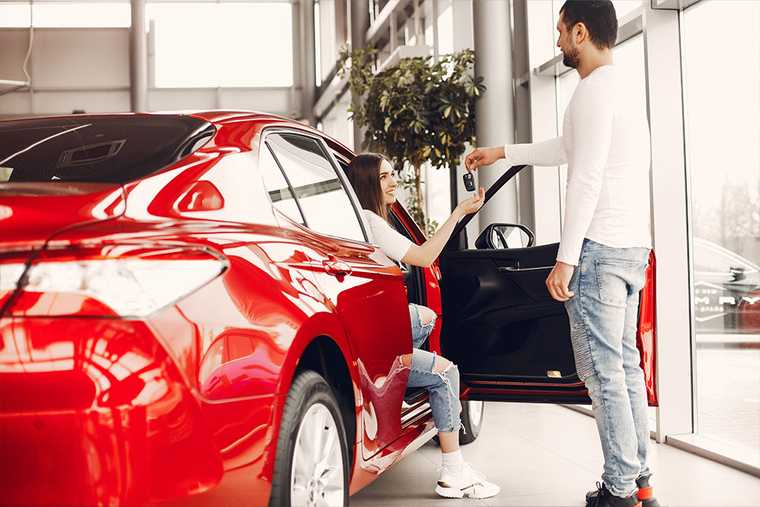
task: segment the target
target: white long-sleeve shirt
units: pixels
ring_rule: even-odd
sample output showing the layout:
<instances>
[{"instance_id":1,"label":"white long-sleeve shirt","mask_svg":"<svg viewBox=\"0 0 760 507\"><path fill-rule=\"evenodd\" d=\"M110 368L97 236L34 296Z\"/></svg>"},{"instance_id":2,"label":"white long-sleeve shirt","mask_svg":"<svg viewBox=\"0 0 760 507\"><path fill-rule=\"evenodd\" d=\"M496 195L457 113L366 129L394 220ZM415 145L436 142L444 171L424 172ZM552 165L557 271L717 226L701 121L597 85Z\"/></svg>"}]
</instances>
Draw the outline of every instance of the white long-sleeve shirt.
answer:
<instances>
[{"instance_id":1,"label":"white long-sleeve shirt","mask_svg":"<svg viewBox=\"0 0 760 507\"><path fill-rule=\"evenodd\" d=\"M367 224L369 225L368 234L370 242L377 245L388 257L396 261L401 261L406 255L414 243L394 229L387 221L372 211L364 209L363 211Z\"/></svg>"},{"instance_id":2,"label":"white long-sleeve shirt","mask_svg":"<svg viewBox=\"0 0 760 507\"><path fill-rule=\"evenodd\" d=\"M537 143L506 145L505 152L508 165L555 166L568 163L565 216L557 261L577 266L584 238L615 248L640 247L651 248L649 171L650 165L650 136L645 111L638 111L631 99L620 93L621 88L616 82L616 71L613 65L604 65L594 70L579 83L565 112L561 137Z\"/></svg>"}]
</instances>

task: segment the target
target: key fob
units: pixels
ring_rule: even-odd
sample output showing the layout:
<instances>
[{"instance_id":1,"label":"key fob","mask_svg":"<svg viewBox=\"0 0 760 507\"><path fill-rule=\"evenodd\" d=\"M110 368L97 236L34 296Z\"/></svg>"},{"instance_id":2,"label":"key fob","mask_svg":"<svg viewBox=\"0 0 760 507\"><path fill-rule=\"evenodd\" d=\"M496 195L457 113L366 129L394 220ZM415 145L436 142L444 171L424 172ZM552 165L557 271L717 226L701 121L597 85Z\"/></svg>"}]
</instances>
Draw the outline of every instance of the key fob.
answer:
<instances>
[{"instance_id":1,"label":"key fob","mask_svg":"<svg viewBox=\"0 0 760 507\"><path fill-rule=\"evenodd\" d=\"M475 186L474 177L472 173L468 171L464 173L463 177L464 185L467 191L475 191Z\"/></svg>"}]
</instances>

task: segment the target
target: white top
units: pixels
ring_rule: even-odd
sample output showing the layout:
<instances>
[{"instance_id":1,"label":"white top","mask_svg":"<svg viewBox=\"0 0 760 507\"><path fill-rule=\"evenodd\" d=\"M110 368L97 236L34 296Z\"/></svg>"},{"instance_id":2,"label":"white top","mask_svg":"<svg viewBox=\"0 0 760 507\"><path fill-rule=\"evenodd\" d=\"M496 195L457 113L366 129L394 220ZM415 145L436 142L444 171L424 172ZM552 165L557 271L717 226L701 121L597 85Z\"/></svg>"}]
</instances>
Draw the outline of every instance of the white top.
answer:
<instances>
[{"instance_id":1,"label":"white top","mask_svg":"<svg viewBox=\"0 0 760 507\"><path fill-rule=\"evenodd\" d=\"M563 126L563 136L539 143L510 145L504 146L508 165L522 165L555 166L568 163L568 171L564 225L557 260L572 265L577 265L584 237L615 248L642 247L651 248L649 171L650 165L650 135L645 111L639 111L630 98L618 91L622 88L616 85L617 72L612 64L597 68L579 83L565 112Z\"/></svg>"},{"instance_id":2,"label":"white top","mask_svg":"<svg viewBox=\"0 0 760 507\"><path fill-rule=\"evenodd\" d=\"M368 233L370 242L377 245L388 257L396 261L401 261L414 243L394 229L389 223L380 216L369 210L362 210L369 227Z\"/></svg>"}]
</instances>

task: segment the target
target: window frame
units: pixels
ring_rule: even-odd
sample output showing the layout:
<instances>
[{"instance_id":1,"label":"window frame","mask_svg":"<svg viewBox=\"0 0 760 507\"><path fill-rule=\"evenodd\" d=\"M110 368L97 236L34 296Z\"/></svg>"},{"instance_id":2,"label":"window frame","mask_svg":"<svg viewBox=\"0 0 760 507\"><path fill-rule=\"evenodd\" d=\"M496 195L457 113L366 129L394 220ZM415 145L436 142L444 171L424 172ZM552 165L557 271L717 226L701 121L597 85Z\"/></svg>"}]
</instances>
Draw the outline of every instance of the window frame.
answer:
<instances>
[{"instance_id":1,"label":"window frame","mask_svg":"<svg viewBox=\"0 0 760 507\"><path fill-rule=\"evenodd\" d=\"M342 169L338 163L333 152L327 145L323 137L315 133L291 127L276 126L263 129L261 135L260 149L269 149L272 156L284 177L292 194L298 208L304 220L304 224L296 224L307 229L314 234L338 240L358 243L369 244L366 225L356 196L351 185ZM284 169L275 152L269 145L267 141L271 135L285 134L301 136L314 140L321 150L324 157L328 162L333 170L347 195L355 216L359 224L363 239L348 238L315 230L309 226L307 217L302 208L298 197ZM273 209L275 208L267 189L267 196Z\"/></svg>"},{"instance_id":2,"label":"window frame","mask_svg":"<svg viewBox=\"0 0 760 507\"><path fill-rule=\"evenodd\" d=\"M274 152L266 141L266 139L262 133L258 156L259 177L261 178L263 185L273 213L278 213L284 215L291 221L300 225L308 228L308 224L300 204L296 196L292 185L288 177L282 168L281 165ZM261 155L264 150L267 150L280 173L283 177L296 205L303 222L297 222L275 206L270 194L270 190L266 186L260 167L262 158Z\"/></svg>"}]
</instances>

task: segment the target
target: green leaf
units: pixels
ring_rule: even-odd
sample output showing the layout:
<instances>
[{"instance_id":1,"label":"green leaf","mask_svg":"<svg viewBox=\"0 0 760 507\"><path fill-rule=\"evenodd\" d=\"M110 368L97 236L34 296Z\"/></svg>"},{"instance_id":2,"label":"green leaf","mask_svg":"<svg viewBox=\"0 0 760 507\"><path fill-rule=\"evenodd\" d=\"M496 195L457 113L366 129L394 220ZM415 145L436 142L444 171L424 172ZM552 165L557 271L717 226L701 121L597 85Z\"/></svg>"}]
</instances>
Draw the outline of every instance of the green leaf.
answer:
<instances>
[{"instance_id":1,"label":"green leaf","mask_svg":"<svg viewBox=\"0 0 760 507\"><path fill-rule=\"evenodd\" d=\"M409 192L411 213L421 226L429 225L424 216L424 203L422 197L417 195L417 189L421 188L420 167L427 162L434 168L455 167L464 154L466 143L474 141L475 125L475 102L485 89L482 77L473 77L474 53L470 50L442 56L437 63L430 58L402 59L398 64L379 73L373 72L377 51L362 49L351 51L343 47L340 52L338 72L347 77L352 95L360 99L350 107L356 125L366 131L362 145L388 155L396 167L404 169L399 181Z\"/></svg>"}]
</instances>

